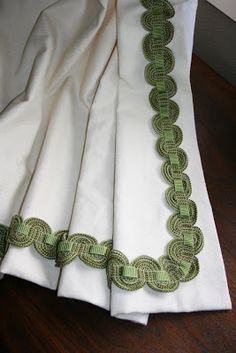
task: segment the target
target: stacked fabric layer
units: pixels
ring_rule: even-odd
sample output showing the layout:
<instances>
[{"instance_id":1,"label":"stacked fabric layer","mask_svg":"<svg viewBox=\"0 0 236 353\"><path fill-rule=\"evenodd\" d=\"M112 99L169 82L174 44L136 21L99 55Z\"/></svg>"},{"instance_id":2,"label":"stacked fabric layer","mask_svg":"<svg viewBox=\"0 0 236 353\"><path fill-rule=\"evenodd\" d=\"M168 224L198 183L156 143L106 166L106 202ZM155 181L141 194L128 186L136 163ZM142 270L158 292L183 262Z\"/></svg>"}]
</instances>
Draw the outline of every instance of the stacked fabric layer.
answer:
<instances>
[{"instance_id":1,"label":"stacked fabric layer","mask_svg":"<svg viewBox=\"0 0 236 353\"><path fill-rule=\"evenodd\" d=\"M0 159L3 166L0 176L0 234L1 272L20 277L57 291L57 295L87 301L110 311L112 316L147 324L148 313L230 309L231 305L220 247L205 182L197 142L189 75L197 0L129 0L81 0L37 1L23 0L20 5L17 1L1 1L0 28L2 35L0 101L1 108L0 131Z\"/></svg>"}]
</instances>

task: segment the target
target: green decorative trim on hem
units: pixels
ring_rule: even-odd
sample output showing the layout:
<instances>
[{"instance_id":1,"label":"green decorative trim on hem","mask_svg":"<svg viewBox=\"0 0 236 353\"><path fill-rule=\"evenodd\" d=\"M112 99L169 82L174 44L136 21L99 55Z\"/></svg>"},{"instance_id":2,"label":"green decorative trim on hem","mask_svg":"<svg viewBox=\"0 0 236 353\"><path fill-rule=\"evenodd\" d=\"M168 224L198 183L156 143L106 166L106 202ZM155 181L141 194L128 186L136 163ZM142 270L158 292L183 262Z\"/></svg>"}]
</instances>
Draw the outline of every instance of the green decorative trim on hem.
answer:
<instances>
[{"instance_id":1,"label":"green decorative trim on hem","mask_svg":"<svg viewBox=\"0 0 236 353\"><path fill-rule=\"evenodd\" d=\"M57 246L62 235L67 234L66 230L56 232L52 232L50 226L44 221L40 219L36 218L29 218L24 221L21 216L17 215L12 218L7 237L7 243L19 247L27 247L33 245L37 252L42 256L50 260L55 260L57 256Z\"/></svg>"},{"instance_id":2,"label":"green decorative trim on hem","mask_svg":"<svg viewBox=\"0 0 236 353\"><path fill-rule=\"evenodd\" d=\"M195 203L189 199L192 190L189 178L184 172L187 167L187 155L180 147L183 136L181 129L175 124L180 112L177 104L171 98L177 93L177 86L174 80L169 74L173 69L175 63L173 53L166 45L170 43L174 35L174 28L169 20L175 13L173 6L166 0L141 0L142 4L146 9L141 18L141 22L145 30L149 32L143 39L143 52L145 57L149 62L146 66L144 73L146 81L153 87L149 95L150 105L156 113L152 120L153 129L159 136L156 146L157 151L165 160L162 169L162 174L170 185L166 192L167 203L174 209L174 214L168 219L168 229L175 238L167 245L167 255L161 257L158 261L148 256L140 256L130 263L122 252L115 250L111 250L108 261L107 272L108 284L113 283L120 288L131 291L139 289L146 284L151 288L157 291L167 292L174 291L178 286L180 281L185 282L194 278L199 273L199 263L195 255L199 253L203 246L203 236L201 230L194 225L197 219L197 208Z\"/></svg>"},{"instance_id":3,"label":"green decorative trim on hem","mask_svg":"<svg viewBox=\"0 0 236 353\"><path fill-rule=\"evenodd\" d=\"M29 218L24 221L21 216L17 215L12 218L10 228L0 225L0 234L3 234L2 239L4 239L0 245L3 244L0 248L3 248L2 255L6 250L8 245L13 245L19 247L27 247L33 245L37 252L46 259L55 260L57 267L62 267L68 264L78 257L86 264L92 267L99 268L105 268L106 266L109 252L112 246L112 240L105 241L99 244L95 238L89 235L83 234L77 234L69 235L68 231L64 230L53 232L48 224L44 221L38 218Z\"/></svg>"},{"instance_id":4,"label":"green decorative trim on hem","mask_svg":"<svg viewBox=\"0 0 236 353\"><path fill-rule=\"evenodd\" d=\"M6 241L9 229L7 226L0 224L0 262L1 260L4 256L7 250L7 241Z\"/></svg>"},{"instance_id":5,"label":"green decorative trim on hem","mask_svg":"<svg viewBox=\"0 0 236 353\"><path fill-rule=\"evenodd\" d=\"M60 241L58 245L58 249L56 262L57 266L62 267L68 264L74 260L77 256L86 264L92 267L97 268L106 268L108 260L109 253L112 247L112 241L110 240L104 241L99 244L95 238L89 235L84 234L80 234L66 235L66 234L62 236Z\"/></svg>"},{"instance_id":6,"label":"green decorative trim on hem","mask_svg":"<svg viewBox=\"0 0 236 353\"><path fill-rule=\"evenodd\" d=\"M157 151L165 160L162 168L162 172L167 181L171 185L166 192L167 203L174 209L174 213L169 219L167 224L169 230L175 238L168 243L167 250L167 255L163 256L158 260L148 256L140 256L130 262L122 252L112 248L112 240L104 241L99 244L93 236L80 233L69 235L67 230L53 232L47 223L37 218L30 218L24 221L19 215L13 216L10 228L0 224L0 260L6 252L9 244L19 247L33 246L40 255L47 259L54 260L56 265L61 268L70 263L77 257L86 264L94 268L106 269L109 288L112 283L124 290L133 291L141 288L146 284L155 291L168 292L175 291L180 282L188 281L194 278L199 272L198 260L195 255L199 253L203 246L203 236L200 228L194 226L197 219L197 208L195 203L189 199L192 190L189 178L184 172L187 167L187 157L185 152L179 147L182 142L182 131L175 123L179 115L179 107L171 98L176 94L177 86L174 80L169 74L174 69L174 59L172 51L165 46L173 39L175 29L169 20L175 13L173 6L166 0L141 0L142 4L146 9L141 18L142 25L148 32L143 41L143 50L145 58L149 61L144 72L146 81L153 87L149 96L150 105L156 112L152 120L153 129L159 136L156 146Z\"/></svg>"}]
</instances>

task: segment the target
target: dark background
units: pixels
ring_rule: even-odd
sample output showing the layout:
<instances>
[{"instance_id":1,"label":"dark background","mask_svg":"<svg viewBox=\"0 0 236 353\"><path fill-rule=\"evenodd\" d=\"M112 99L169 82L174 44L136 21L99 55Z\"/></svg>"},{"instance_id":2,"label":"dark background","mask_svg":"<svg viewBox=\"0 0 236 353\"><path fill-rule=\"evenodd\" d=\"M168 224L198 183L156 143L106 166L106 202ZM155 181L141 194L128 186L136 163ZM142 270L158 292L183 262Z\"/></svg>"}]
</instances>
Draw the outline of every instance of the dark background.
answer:
<instances>
[{"instance_id":1,"label":"dark background","mask_svg":"<svg viewBox=\"0 0 236 353\"><path fill-rule=\"evenodd\" d=\"M235 87L236 85L236 22L212 5L206 0L198 0L198 6L195 30L194 51L197 55ZM220 0L223 2L227 0ZM236 0L235 5L236 7Z\"/></svg>"}]
</instances>

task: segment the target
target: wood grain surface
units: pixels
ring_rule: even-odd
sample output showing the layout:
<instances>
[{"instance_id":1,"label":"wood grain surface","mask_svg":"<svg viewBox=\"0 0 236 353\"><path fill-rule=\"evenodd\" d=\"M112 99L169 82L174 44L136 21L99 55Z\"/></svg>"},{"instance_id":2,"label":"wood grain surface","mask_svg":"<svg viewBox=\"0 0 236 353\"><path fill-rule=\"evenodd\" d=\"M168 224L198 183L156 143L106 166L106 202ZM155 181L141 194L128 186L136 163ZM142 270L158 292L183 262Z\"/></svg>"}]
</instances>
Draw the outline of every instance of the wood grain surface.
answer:
<instances>
[{"instance_id":1,"label":"wood grain surface","mask_svg":"<svg viewBox=\"0 0 236 353\"><path fill-rule=\"evenodd\" d=\"M236 316L234 311L201 312L182 314L159 314L151 315L147 327L113 318L106 311L84 302L56 297L56 293L23 280L7 276L0 282L0 353L128 353L236 353ZM236 285L235 281L236 265L236 168L235 164L236 142L236 90L195 56L192 65L191 78L194 100L195 114L199 146L208 190L213 209L226 268L231 297L235 306Z\"/></svg>"}]
</instances>

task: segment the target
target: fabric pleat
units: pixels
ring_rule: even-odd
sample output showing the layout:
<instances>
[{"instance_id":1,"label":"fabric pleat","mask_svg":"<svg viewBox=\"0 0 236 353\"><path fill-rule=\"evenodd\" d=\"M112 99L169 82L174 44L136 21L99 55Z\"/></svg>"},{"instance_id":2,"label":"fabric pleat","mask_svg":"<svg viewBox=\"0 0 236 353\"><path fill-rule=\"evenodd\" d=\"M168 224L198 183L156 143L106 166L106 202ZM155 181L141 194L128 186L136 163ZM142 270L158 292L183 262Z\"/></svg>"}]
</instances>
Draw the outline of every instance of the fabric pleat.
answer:
<instances>
[{"instance_id":1,"label":"fabric pleat","mask_svg":"<svg viewBox=\"0 0 236 353\"><path fill-rule=\"evenodd\" d=\"M114 175L115 149L116 113L115 109L117 97L117 51L115 48L101 80L94 100L90 112L86 141L78 184L74 208L69 232L70 234L79 233L93 235L100 242L111 239L113 234L113 197ZM106 309L110 309L110 292L107 286L106 274L105 270L95 269L86 265L78 258L63 268L58 291L58 295L84 300L100 306Z\"/></svg>"},{"instance_id":2,"label":"fabric pleat","mask_svg":"<svg viewBox=\"0 0 236 353\"><path fill-rule=\"evenodd\" d=\"M0 112L0 161L2 168L0 174L0 223L9 226L13 215L20 215L24 220L33 217L41 219L51 227L51 233L64 229L69 235L84 234L95 238L98 243L111 240L113 249L122 252L130 262L142 255L158 259L166 253L167 245L172 238L167 228L167 221L173 211L166 201L165 196L168 185L162 174L163 159L156 150L157 135L154 131L151 122L154 112L149 101L151 87L145 80L144 70L148 62L143 53L143 39L147 33L141 24L141 17L149 0L41 0L33 2L29 0L15 1L0 0ZM197 225L204 233L204 248L197 256L200 264L200 273L192 281L180 284L176 291L168 293L157 292L145 285L136 291L128 291L117 287L113 282L109 288L107 268L96 268L85 263L78 256L61 268L54 261L41 256L33 246L21 247L10 245L0 264L0 272L19 277L57 291L58 296L83 300L110 311L112 316L140 323L147 324L149 313L231 309L231 305L223 261L214 219L205 181L197 142L191 88L189 78L197 0L170 0L176 14L170 20L174 29L174 35L168 46L174 54L175 64L170 76L176 81L177 93L172 99L178 104L180 111L177 123L184 135L181 146L188 156L187 174L190 178L192 186L191 199L195 201L198 210Z\"/></svg>"},{"instance_id":3,"label":"fabric pleat","mask_svg":"<svg viewBox=\"0 0 236 353\"><path fill-rule=\"evenodd\" d=\"M157 259L164 254L171 236L167 228L167 221L172 212L165 200L165 192L168 186L161 173L163 159L156 151L155 146L157 138L150 124L153 111L149 104L148 97L151 88L145 81L143 74L144 69L147 62L141 52L140 43L146 33L138 23L144 8L135 0L128 3L124 0L119 0L117 9L118 17L118 51L120 55L120 71L119 98L117 108L117 146L114 206L114 228L113 247L125 253L130 261L140 255L147 255ZM192 185L192 193L191 198L196 202L198 209L198 225L203 230L205 246L198 256L200 264L200 274L190 283L181 283L178 289L172 293L161 293L155 292L146 286L134 292L125 291L113 285L111 299L111 314L117 317L132 313L183 312L202 310L230 309L231 305L226 282L225 273L212 211L207 192L197 142L194 120L192 97L189 78L192 51L193 33L197 2L196 0L187 1L173 1L175 16L171 20L175 29L174 38L168 46L173 51L175 59L175 66L170 75L174 78L177 85L177 93L173 98L178 104L180 108L180 115L177 123L183 132L183 141L181 146L187 153L189 162L186 171L190 178ZM133 63L131 70L127 64L128 60Z\"/></svg>"},{"instance_id":4,"label":"fabric pleat","mask_svg":"<svg viewBox=\"0 0 236 353\"><path fill-rule=\"evenodd\" d=\"M100 79L114 46L115 40L114 28L114 19L111 15L113 4L94 0L94 4L86 1L60 1L48 7L40 13L31 33L24 51L23 62L28 60L27 56L35 52L34 64L24 92L9 104L2 114L2 120L7 122L15 117L17 123L13 125L8 138L9 144L15 134L21 141L21 145L28 145L29 155L20 155L18 163L28 172L25 176L25 189L21 206L16 212L25 218L34 217L41 218L49 224L53 230L61 230L69 228L79 174L89 112ZM49 288L56 289L59 275L59 270L52 261L46 260L36 253L33 247L21 249L11 246L1 265L1 272L19 276ZM9 161L9 169L16 164L16 155L14 150L12 157ZM16 125L20 123L20 113L23 119L28 119L25 123L21 121L22 137ZM69 15L74 13L70 21L64 21L66 12ZM12 110L11 119L6 119ZM80 12L76 11L80 5Z\"/></svg>"}]
</instances>

